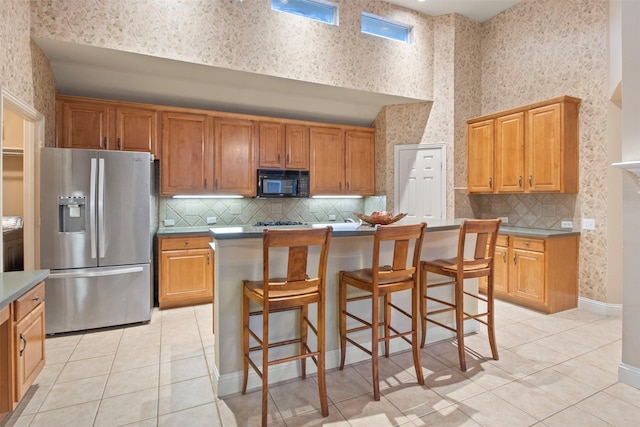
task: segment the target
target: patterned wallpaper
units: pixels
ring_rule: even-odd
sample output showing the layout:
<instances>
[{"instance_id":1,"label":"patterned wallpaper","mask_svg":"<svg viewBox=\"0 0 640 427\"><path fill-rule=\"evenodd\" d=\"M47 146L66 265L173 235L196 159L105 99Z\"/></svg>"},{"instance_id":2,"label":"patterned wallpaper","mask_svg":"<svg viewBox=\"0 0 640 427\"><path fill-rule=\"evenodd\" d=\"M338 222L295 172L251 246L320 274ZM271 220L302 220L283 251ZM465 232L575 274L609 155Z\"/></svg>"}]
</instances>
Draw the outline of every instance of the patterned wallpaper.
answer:
<instances>
[{"instance_id":1,"label":"patterned wallpaper","mask_svg":"<svg viewBox=\"0 0 640 427\"><path fill-rule=\"evenodd\" d=\"M154 0L112 0L106 3L87 0L32 0L31 31L34 36L128 51L335 86L417 98L433 101L409 106L387 106L377 116L376 202L364 201L365 205L385 203L388 209L393 209L393 146L397 144L441 142L447 144L448 216L489 216L512 209L508 214L511 224L529 224L556 228L561 219L596 218L597 230L581 233L580 295L606 302L606 274L607 194L603 177L607 166L606 116L607 48L607 0L525 0L482 25L457 15L430 17L377 0L336 0L340 5L340 26L334 27L269 10L266 0L223 1L185 0L178 2L158 2ZM580 194L563 196L467 196L466 191L466 119L565 94L581 98L580 123ZM414 26L415 44L405 45L357 35L360 10L390 17ZM295 215L312 214L306 210L349 212L352 207L310 205L291 207ZM287 215L286 208L261 206L259 201L248 206L254 214ZM224 219L226 210L209 206L202 208ZM24 7L26 0L9 2ZM160 201L165 209L174 202ZM1 37L11 38L4 28Z\"/></svg>"},{"instance_id":2,"label":"patterned wallpaper","mask_svg":"<svg viewBox=\"0 0 640 427\"><path fill-rule=\"evenodd\" d=\"M55 81L50 64L38 46L33 43L30 38L30 0L3 0L1 9L0 26L0 85L27 104L33 107L45 116L45 143L51 146L54 142L55 122Z\"/></svg>"},{"instance_id":3,"label":"patterned wallpaper","mask_svg":"<svg viewBox=\"0 0 640 427\"><path fill-rule=\"evenodd\" d=\"M606 131L607 125L608 44L608 6L606 0L525 0L482 25L481 83L481 115L523 105L566 94L583 99L579 110L580 146L580 193L576 195L473 196L468 204L459 203L472 208L476 217L509 216L509 224L559 229L560 220L573 220L575 229L580 228L580 218L596 218L596 231L581 230L580 261L580 296L600 301L607 301L607 200L606 177L608 162Z\"/></svg>"}]
</instances>

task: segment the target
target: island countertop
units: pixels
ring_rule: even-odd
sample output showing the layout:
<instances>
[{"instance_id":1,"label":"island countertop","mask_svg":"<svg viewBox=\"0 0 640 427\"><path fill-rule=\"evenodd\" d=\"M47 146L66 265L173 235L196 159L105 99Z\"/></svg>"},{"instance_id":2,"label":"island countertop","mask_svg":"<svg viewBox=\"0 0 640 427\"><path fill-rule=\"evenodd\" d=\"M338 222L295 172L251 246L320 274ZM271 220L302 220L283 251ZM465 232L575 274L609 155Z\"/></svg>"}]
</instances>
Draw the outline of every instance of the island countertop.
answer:
<instances>
[{"instance_id":1,"label":"island countertop","mask_svg":"<svg viewBox=\"0 0 640 427\"><path fill-rule=\"evenodd\" d=\"M35 270L33 271L24 271L6 272L0 274L0 309L3 308L18 298L37 284L47 278L49 274L49 270Z\"/></svg>"}]
</instances>

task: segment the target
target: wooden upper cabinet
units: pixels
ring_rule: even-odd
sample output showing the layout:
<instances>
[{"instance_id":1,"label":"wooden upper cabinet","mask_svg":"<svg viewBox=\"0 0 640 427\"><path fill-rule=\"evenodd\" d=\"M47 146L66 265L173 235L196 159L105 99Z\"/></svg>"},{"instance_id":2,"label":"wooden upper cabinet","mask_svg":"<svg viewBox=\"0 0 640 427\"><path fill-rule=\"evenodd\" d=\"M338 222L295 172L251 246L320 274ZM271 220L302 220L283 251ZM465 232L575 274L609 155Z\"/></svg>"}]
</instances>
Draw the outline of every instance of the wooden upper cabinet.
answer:
<instances>
[{"instance_id":1,"label":"wooden upper cabinet","mask_svg":"<svg viewBox=\"0 0 640 427\"><path fill-rule=\"evenodd\" d=\"M309 160L310 156L309 139L309 126L299 125L287 124L285 128L285 167L288 169L309 170Z\"/></svg>"},{"instance_id":2,"label":"wooden upper cabinet","mask_svg":"<svg viewBox=\"0 0 640 427\"><path fill-rule=\"evenodd\" d=\"M115 147L110 147L113 149L128 151L140 151L144 152L157 153L158 112L150 109L124 107L115 109L116 124L115 141Z\"/></svg>"},{"instance_id":3,"label":"wooden upper cabinet","mask_svg":"<svg viewBox=\"0 0 640 427\"><path fill-rule=\"evenodd\" d=\"M284 169L309 170L309 126L289 124L266 122L259 122L259 167L265 169Z\"/></svg>"},{"instance_id":4,"label":"wooden upper cabinet","mask_svg":"<svg viewBox=\"0 0 640 427\"><path fill-rule=\"evenodd\" d=\"M345 146L344 142L345 134L344 130L335 128L315 127L310 127L310 195L335 195L342 194L345 190Z\"/></svg>"},{"instance_id":5,"label":"wooden upper cabinet","mask_svg":"<svg viewBox=\"0 0 640 427\"><path fill-rule=\"evenodd\" d=\"M494 120L490 119L468 125L468 171L467 176L469 193L480 193L493 192L494 138Z\"/></svg>"},{"instance_id":6,"label":"wooden upper cabinet","mask_svg":"<svg viewBox=\"0 0 640 427\"><path fill-rule=\"evenodd\" d=\"M495 176L494 188L496 192L524 192L524 144L525 140L524 135L524 112L519 112L509 115L499 117L495 119L495 154L494 172Z\"/></svg>"},{"instance_id":7,"label":"wooden upper cabinet","mask_svg":"<svg viewBox=\"0 0 640 427\"><path fill-rule=\"evenodd\" d=\"M100 149L148 152L158 157L158 111L152 108L137 107L137 104L68 97L58 97L56 104L57 114L57 147L69 148Z\"/></svg>"},{"instance_id":8,"label":"wooden upper cabinet","mask_svg":"<svg viewBox=\"0 0 640 427\"><path fill-rule=\"evenodd\" d=\"M58 137L57 146L65 148L108 149L109 139L112 133L111 107L107 104L79 101L75 102L65 101L57 103L59 116L57 133Z\"/></svg>"},{"instance_id":9,"label":"wooden upper cabinet","mask_svg":"<svg viewBox=\"0 0 640 427\"><path fill-rule=\"evenodd\" d=\"M162 116L162 149L163 157L160 163L161 195L166 196L181 194L200 194L213 191L214 182L213 173L213 143L211 135L211 128L209 115L199 114L165 112Z\"/></svg>"},{"instance_id":10,"label":"wooden upper cabinet","mask_svg":"<svg viewBox=\"0 0 640 427\"><path fill-rule=\"evenodd\" d=\"M266 169L283 169L285 166L285 126L279 123L263 122L259 122L259 167Z\"/></svg>"},{"instance_id":11,"label":"wooden upper cabinet","mask_svg":"<svg viewBox=\"0 0 640 427\"><path fill-rule=\"evenodd\" d=\"M516 193L523 192L576 193L578 189L578 110L581 99L565 96L474 119L468 121L468 193Z\"/></svg>"},{"instance_id":12,"label":"wooden upper cabinet","mask_svg":"<svg viewBox=\"0 0 640 427\"><path fill-rule=\"evenodd\" d=\"M345 133L345 180L346 184L345 193L366 196L370 196L375 194L375 173L374 169L375 161L375 145L374 147L375 134L371 132L348 130Z\"/></svg>"},{"instance_id":13,"label":"wooden upper cabinet","mask_svg":"<svg viewBox=\"0 0 640 427\"><path fill-rule=\"evenodd\" d=\"M251 120L228 118L219 118L214 119L215 171L215 180L214 189L215 193L249 196L255 196L257 189L257 179L256 142L258 138L258 127L255 122Z\"/></svg>"},{"instance_id":14,"label":"wooden upper cabinet","mask_svg":"<svg viewBox=\"0 0 640 427\"><path fill-rule=\"evenodd\" d=\"M578 102L559 102L529 110L527 114L527 147L526 166L529 191L534 192L559 192L574 193L578 191Z\"/></svg>"}]
</instances>

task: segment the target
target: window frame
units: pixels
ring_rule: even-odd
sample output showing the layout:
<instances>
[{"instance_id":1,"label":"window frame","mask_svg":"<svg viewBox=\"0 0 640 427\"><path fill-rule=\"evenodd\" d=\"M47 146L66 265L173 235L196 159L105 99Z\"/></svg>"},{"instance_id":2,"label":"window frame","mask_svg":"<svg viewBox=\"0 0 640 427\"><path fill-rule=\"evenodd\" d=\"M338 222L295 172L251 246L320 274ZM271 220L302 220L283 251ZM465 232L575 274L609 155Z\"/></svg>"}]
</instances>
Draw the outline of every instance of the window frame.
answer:
<instances>
[{"instance_id":1,"label":"window frame","mask_svg":"<svg viewBox=\"0 0 640 427\"><path fill-rule=\"evenodd\" d=\"M280 8L276 6L283 3L279 0L270 0L271 11L281 12L309 19L314 21L337 26L339 25L339 4L328 0L288 0L292 2L304 3L332 9L333 13L330 20L320 19L310 14L305 14L303 9L297 11L287 10L284 8Z\"/></svg>"},{"instance_id":2,"label":"window frame","mask_svg":"<svg viewBox=\"0 0 640 427\"><path fill-rule=\"evenodd\" d=\"M413 26L391 19L363 11L361 14L361 21L360 30L361 34L364 34L389 40L400 42L406 44L411 44L413 41ZM365 19L370 21L375 21L391 25L406 30L406 38L404 39L393 37L380 33L365 31L364 26Z\"/></svg>"}]
</instances>

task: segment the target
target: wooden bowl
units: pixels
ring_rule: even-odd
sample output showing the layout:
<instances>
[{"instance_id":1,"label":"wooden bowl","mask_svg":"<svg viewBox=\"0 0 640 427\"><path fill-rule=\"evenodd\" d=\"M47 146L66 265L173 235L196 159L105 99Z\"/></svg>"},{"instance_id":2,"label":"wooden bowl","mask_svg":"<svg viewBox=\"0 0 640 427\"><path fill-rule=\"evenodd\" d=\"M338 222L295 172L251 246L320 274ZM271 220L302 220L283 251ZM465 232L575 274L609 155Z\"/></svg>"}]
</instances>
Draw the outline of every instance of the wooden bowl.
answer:
<instances>
[{"instance_id":1,"label":"wooden bowl","mask_svg":"<svg viewBox=\"0 0 640 427\"><path fill-rule=\"evenodd\" d=\"M363 214L355 213L355 215L363 221L373 226L380 224L381 225L388 225L396 222L405 217L408 213L401 213L393 217L392 214L373 216Z\"/></svg>"}]
</instances>

